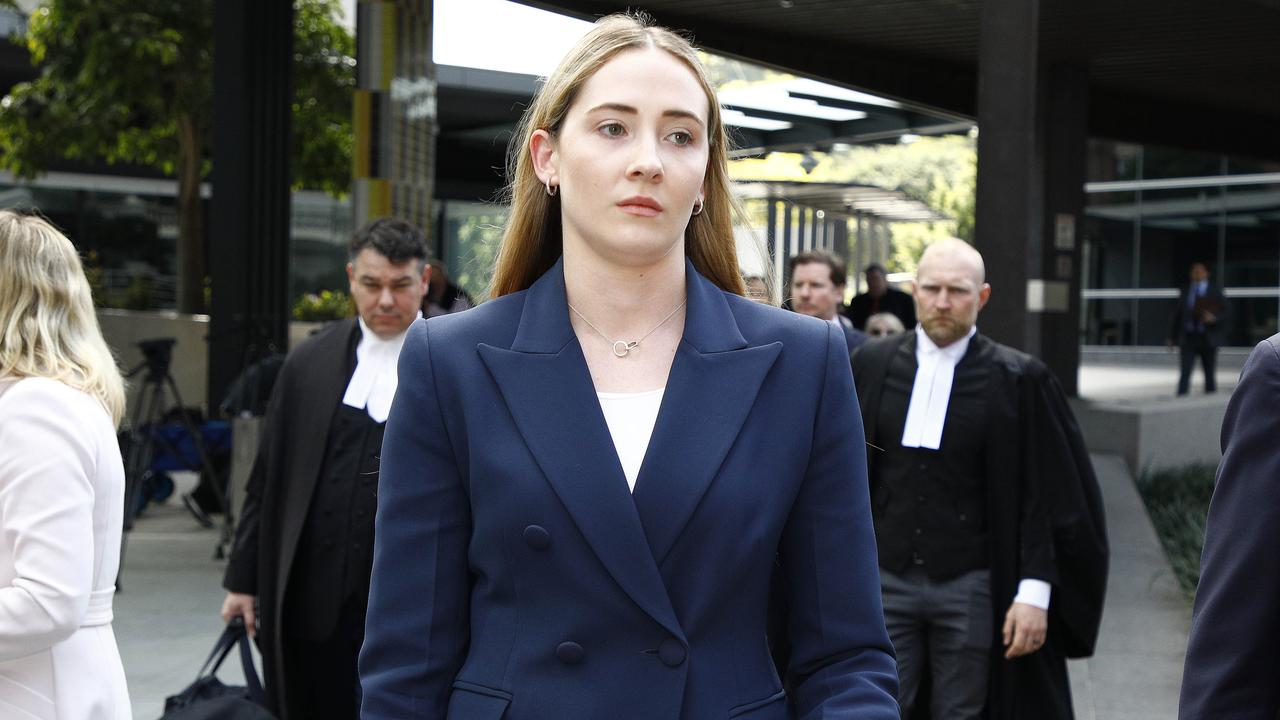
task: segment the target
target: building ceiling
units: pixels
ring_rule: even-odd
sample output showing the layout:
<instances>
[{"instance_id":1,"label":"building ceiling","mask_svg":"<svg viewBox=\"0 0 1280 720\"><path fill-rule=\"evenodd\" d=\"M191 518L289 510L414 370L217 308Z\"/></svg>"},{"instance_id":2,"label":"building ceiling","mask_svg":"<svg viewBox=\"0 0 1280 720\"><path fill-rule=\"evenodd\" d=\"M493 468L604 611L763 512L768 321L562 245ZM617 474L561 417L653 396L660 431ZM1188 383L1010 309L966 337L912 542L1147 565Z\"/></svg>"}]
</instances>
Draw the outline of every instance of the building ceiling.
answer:
<instances>
[{"instance_id":1,"label":"building ceiling","mask_svg":"<svg viewBox=\"0 0 1280 720\"><path fill-rule=\"evenodd\" d=\"M1044 67L1062 63L1086 67L1090 84L1090 130L1095 135L1133 141L1280 157L1280 28L1280 0L1040 0L1040 50ZM588 19L638 6L651 13L661 24L690 31L699 45L711 50L952 114L975 117L980 0L648 0L640 5L612 0L516 0L527 4Z\"/></svg>"}]
</instances>

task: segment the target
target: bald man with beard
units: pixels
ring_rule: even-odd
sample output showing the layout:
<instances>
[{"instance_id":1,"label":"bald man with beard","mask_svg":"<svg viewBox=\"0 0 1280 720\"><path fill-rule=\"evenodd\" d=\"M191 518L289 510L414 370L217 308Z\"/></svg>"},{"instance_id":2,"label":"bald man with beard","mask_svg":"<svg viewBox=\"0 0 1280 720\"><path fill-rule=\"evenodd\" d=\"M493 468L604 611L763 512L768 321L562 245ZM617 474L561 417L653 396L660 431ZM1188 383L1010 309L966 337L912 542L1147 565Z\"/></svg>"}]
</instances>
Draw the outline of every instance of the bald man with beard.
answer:
<instances>
[{"instance_id":1,"label":"bald man with beard","mask_svg":"<svg viewBox=\"0 0 1280 720\"><path fill-rule=\"evenodd\" d=\"M902 717L1068 720L1073 716L1065 658L1091 655L1101 612L1107 567L1107 546L1099 489L1077 426L1058 383L1041 361L978 334L977 317L992 295L980 253L958 239L930 245L920 261L914 297L920 324L913 331L865 344L854 353L852 361L869 448L869 471L887 625L898 655Z\"/></svg>"}]
</instances>

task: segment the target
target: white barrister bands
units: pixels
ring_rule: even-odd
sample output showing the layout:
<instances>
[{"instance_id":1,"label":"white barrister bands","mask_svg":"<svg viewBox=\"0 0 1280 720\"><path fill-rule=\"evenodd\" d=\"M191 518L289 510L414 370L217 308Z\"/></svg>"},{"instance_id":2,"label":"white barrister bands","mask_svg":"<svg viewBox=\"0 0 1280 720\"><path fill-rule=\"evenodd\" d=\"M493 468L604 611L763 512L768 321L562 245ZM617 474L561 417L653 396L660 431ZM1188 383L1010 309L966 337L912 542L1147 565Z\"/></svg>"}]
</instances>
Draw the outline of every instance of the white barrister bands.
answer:
<instances>
[{"instance_id":1,"label":"white barrister bands","mask_svg":"<svg viewBox=\"0 0 1280 720\"><path fill-rule=\"evenodd\" d=\"M405 331L390 339L382 339L369 329L361 317L358 321L362 335L356 350L357 364L343 399L344 404L357 409L365 409L373 420L380 423L386 421L398 384L397 368L399 355L405 340Z\"/></svg>"},{"instance_id":2,"label":"white barrister bands","mask_svg":"<svg viewBox=\"0 0 1280 720\"><path fill-rule=\"evenodd\" d=\"M917 338L916 357L918 366L911 395L901 443L903 447L935 449L940 448L945 420L952 388L955 367L967 350L970 340L976 332L976 327L972 328L967 336L943 348L939 348L918 325L915 331Z\"/></svg>"}]
</instances>

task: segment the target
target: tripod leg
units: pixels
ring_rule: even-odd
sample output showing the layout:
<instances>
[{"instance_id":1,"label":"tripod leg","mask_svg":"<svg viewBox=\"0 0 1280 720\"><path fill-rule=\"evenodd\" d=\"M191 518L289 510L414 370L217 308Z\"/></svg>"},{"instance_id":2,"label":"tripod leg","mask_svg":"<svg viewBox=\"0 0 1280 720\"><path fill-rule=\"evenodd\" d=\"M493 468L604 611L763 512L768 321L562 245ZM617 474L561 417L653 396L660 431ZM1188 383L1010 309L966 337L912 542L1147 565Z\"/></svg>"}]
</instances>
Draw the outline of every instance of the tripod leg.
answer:
<instances>
[{"instance_id":1,"label":"tripod leg","mask_svg":"<svg viewBox=\"0 0 1280 720\"><path fill-rule=\"evenodd\" d=\"M223 529L215 549L215 559L222 559L225 555L224 546L229 538L229 521L230 513L225 491L215 473L204 446L203 438L198 429L191 422L185 411L185 407L176 383L171 375L165 375L165 381L179 408L183 424L193 441L193 445L197 452L203 472L209 479L220 510L223 514ZM207 528L213 525L204 514L205 521L209 522ZM195 503L188 501L188 508Z\"/></svg>"},{"instance_id":2,"label":"tripod leg","mask_svg":"<svg viewBox=\"0 0 1280 720\"><path fill-rule=\"evenodd\" d=\"M139 387L135 400L133 416L130 422L130 446L125 471L126 489L125 493L124 524L121 542L120 562L116 580L117 592L123 588L121 582L126 552L128 534L133 528L142 487L151 463L153 447L152 428L158 419L159 387L148 378Z\"/></svg>"}]
</instances>

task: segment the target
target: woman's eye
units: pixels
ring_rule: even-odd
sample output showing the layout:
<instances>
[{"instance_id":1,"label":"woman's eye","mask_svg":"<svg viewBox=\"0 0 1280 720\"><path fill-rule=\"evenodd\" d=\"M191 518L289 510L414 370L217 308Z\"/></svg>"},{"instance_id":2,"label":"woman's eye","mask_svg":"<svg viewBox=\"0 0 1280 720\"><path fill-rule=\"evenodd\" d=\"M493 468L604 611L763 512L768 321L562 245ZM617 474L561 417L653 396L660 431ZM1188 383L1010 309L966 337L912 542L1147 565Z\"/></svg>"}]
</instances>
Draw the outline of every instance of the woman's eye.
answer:
<instances>
[{"instance_id":1,"label":"woman's eye","mask_svg":"<svg viewBox=\"0 0 1280 720\"><path fill-rule=\"evenodd\" d=\"M672 133L669 136L673 143L679 146L683 146L691 144L694 140L693 135L685 131L677 131Z\"/></svg>"},{"instance_id":2,"label":"woman's eye","mask_svg":"<svg viewBox=\"0 0 1280 720\"><path fill-rule=\"evenodd\" d=\"M613 122L604 124L600 128L600 132L610 137L620 137L625 133L625 129L621 123Z\"/></svg>"}]
</instances>

